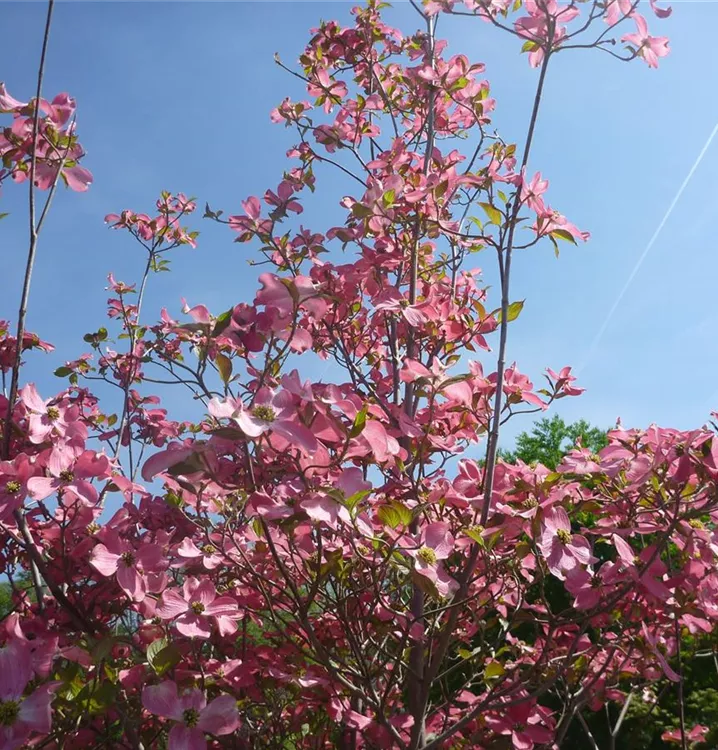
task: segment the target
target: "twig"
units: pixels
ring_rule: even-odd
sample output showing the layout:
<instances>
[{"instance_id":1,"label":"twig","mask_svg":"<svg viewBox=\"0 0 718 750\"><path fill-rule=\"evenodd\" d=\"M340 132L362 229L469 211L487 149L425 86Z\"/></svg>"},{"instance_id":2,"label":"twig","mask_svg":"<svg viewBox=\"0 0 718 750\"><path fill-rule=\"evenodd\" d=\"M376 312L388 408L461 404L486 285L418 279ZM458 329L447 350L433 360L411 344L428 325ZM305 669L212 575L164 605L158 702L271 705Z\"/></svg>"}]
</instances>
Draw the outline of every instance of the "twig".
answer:
<instances>
[{"instance_id":1,"label":"twig","mask_svg":"<svg viewBox=\"0 0 718 750\"><path fill-rule=\"evenodd\" d=\"M17 395L22 355L22 349L32 273L36 256L39 228L36 223L35 179L37 164L37 146L39 131L40 101L54 4L54 0L49 0L38 73L32 134L33 142L30 167L29 184L29 244L27 260L17 324L15 360L12 367L11 382L8 400L8 412L5 419L3 442L3 458L9 458L13 409Z\"/></svg>"}]
</instances>

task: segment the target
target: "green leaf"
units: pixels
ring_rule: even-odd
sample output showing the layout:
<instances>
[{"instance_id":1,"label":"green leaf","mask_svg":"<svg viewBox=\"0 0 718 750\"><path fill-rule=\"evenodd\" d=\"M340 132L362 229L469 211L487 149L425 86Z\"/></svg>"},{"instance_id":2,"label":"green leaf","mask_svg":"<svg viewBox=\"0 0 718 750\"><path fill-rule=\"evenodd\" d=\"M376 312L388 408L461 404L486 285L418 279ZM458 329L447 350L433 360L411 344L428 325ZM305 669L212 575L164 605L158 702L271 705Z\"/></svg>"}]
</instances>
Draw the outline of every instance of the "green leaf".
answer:
<instances>
[{"instance_id":1,"label":"green leaf","mask_svg":"<svg viewBox=\"0 0 718 750\"><path fill-rule=\"evenodd\" d=\"M150 665L158 676L162 676L181 661L182 656L178 648L173 644L169 644L166 638L161 638L151 643L147 649L147 659Z\"/></svg>"},{"instance_id":2,"label":"green leaf","mask_svg":"<svg viewBox=\"0 0 718 750\"><path fill-rule=\"evenodd\" d=\"M7 212L1 212L0 215L0 220L1 220L8 216L10 214Z\"/></svg>"},{"instance_id":3,"label":"green leaf","mask_svg":"<svg viewBox=\"0 0 718 750\"><path fill-rule=\"evenodd\" d=\"M72 369L67 367L63 366L58 368L54 371L55 376L60 377L66 377L72 373Z\"/></svg>"},{"instance_id":4,"label":"green leaf","mask_svg":"<svg viewBox=\"0 0 718 750\"><path fill-rule=\"evenodd\" d=\"M354 438L361 434L363 430L366 423L368 409L365 405L358 413L355 418L352 426L349 432L349 437Z\"/></svg>"},{"instance_id":5,"label":"green leaf","mask_svg":"<svg viewBox=\"0 0 718 750\"><path fill-rule=\"evenodd\" d=\"M502 676L506 672L500 662L493 661L486 665L484 672L484 679L488 681L488 680L495 679Z\"/></svg>"},{"instance_id":6,"label":"green leaf","mask_svg":"<svg viewBox=\"0 0 718 750\"><path fill-rule=\"evenodd\" d=\"M113 636L107 636L98 641L93 648L91 652L94 663L97 664L107 659L110 655L117 641Z\"/></svg>"},{"instance_id":7,"label":"green leaf","mask_svg":"<svg viewBox=\"0 0 718 750\"><path fill-rule=\"evenodd\" d=\"M463 533L474 541L478 543L481 547L485 547L485 541L482 535L484 529L479 526L475 526L463 530Z\"/></svg>"},{"instance_id":8,"label":"green leaf","mask_svg":"<svg viewBox=\"0 0 718 750\"><path fill-rule=\"evenodd\" d=\"M389 504L381 506L377 512L377 516L380 521L391 528L396 528L399 526L408 526L413 519L413 514L411 510L401 503L395 501Z\"/></svg>"},{"instance_id":9,"label":"green leaf","mask_svg":"<svg viewBox=\"0 0 718 750\"><path fill-rule=\"evenodd\" d=\"M570 242L575 245L577 245L576 241L572 234L566 230L562 229L556 229L549 233L553 237L566 241Z\"/></svg>"},{"instance_id":10,"label":"green leaf","mask_svg":"<svg viewBox=\"0 0 718 750\"><path fill-rule=\"evenodd\" d=\"M101 342L106 340L108 336L108 332L106 328L102 327L97 332L93 333L89 333L83 336L83 340L87 343L97 346Z\"/></svg>"},{"instance_id":11,"label":"green leaf","mask_svg":"<svg viewBox=\"0 0 718 750\"><path fill-rule=\"evenodd\" d=\"M370 494L371 490L361 490L344 499L343 500L343 504L351 511L355 510L354 509L363 498Z\"/></svg>"},{"instance_id":12,"label":"green leaf","mask_svg":"<svg viewBox=\"0 0 718 750\"><path fill-rule=\"evenodd\" d=\"M502 223L503 219L501 212L499 210L489 203L480 202L480 204L489 218L490 222L495 224L499 227Z\"/></svg>"},{"instance_id":13,"label":"green leaf","mask_svg":"<svg viewBox=\"0 0 718 750\"><path fill-rule=\"evenodd\" d=\"M516 320L519 316L523 308L525 300L512 303L508 306L507 313L507 321L510 322ZM502 317L501 311L499 311L497 319L500 324Z\"/></svg>"},{"instance_id":14,"label":"green leaf","mask_svg":"<svg viewBox=\"0 0 718 750\"><path fill-rule=\"evenodd\" d=\"M218 353L215 357L215 363L219 371L220 376L225 385L229 382L232 376L233 368L233 364L231 359L222 353Z\"/></svg>"},{"instance_id":15,"label":"green leaf","mask_svg":"<svg viewBox=\"0 0 718 750\"><path fill-rule=\"evenodd\" d=\"M226 311L217 317L215 323L214 327L212 331L212 337L216 337L224 331L230 324L233 310L231 307L230 309Z\"/></svg>"}]
</instances>

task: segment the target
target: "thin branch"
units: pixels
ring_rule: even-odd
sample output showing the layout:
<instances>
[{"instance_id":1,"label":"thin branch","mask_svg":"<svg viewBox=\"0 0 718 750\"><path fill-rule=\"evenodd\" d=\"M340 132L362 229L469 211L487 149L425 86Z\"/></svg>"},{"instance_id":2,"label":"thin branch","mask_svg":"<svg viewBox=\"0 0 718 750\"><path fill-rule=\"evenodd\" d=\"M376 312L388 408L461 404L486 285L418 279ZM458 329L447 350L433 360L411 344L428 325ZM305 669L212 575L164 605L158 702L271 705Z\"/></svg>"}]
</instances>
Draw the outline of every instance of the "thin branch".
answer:
<instances>
[{"instance_id":1,"label":"thin branch","mask_svg":"<svg viewBox=\"0 0 718 750\"><path fill-rule=\"evenodd\" d=\"M33 141L29 179L29 246L17 323L15 360L12 367L11 382L8 400L8 410L5 420L2 451L3 458L9 458L14 403L17 396L22 355L25 326L32 274L36 255L39 232L39 228L36 223L36 202L35 181L37 165L37 145L39 133L40 103L54 4L54 0L49 0L38 72L32 135Z\"/></svg>"}]
</instances>

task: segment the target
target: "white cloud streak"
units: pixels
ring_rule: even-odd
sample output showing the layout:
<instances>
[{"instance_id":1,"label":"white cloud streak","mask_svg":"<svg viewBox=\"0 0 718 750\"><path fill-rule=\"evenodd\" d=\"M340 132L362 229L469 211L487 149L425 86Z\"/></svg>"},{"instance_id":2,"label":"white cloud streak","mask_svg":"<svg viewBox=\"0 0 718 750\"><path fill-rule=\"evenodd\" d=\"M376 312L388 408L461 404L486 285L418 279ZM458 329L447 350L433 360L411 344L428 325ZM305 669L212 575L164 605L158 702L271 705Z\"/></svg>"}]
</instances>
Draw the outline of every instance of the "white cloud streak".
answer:
<instances>
[{"instance_id":1,"label":"white cloud streak","mask_svg":"<svg viewBox=\"0 0 718 750\"><path fill-rule=\"evenodd\" d=\"M615 313L634 279L638 273L648 254L654 245L684 192L705 156L718 131L718 122L716 124L674 197L660 222L637 261L594 338L577 372L578 375L583 371L593 356Z\"/></svg>"}]
</instances>

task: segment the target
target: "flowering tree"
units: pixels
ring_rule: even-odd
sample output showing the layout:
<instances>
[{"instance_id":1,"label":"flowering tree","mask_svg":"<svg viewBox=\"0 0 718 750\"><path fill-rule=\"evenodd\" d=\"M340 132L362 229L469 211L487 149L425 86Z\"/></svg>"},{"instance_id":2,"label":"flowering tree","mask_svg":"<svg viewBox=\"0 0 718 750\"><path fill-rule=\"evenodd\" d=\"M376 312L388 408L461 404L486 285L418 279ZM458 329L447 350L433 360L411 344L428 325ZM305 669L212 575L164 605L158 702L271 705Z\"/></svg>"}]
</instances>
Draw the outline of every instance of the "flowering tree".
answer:
<instances>
[{"instance_id":1,"label":"flowering tree","mask_svg":"<svg viewBox=\"0 0 718 750\"><path fill-rule=\"evenodd\" d=\"M271 118L297 133L290 164L276 189L245 200L236 216L206 206L205 218L222 223L266 265L255 298L225 311L185 304L179 321L165 309L154 325L142 320L144 291L153 274L167 269L173 249L196 242L197 232L186 226L197 205L184 194L162 193L151 215L128 210L105 217L111 228L128 233L144 254L144 272L136 285L109 278L108 314L117 335L103 327L84 337L91 349L56 371L69 385L50 399L20 379L23 352L50 346L24 330L31 274L43 220L59 180L79 191L91 182L74 129L74 100L62 94L49 103L41 97L43 61L35 99L24 104L0 89L0 109L12 118L0 141L5 177L29 182L31 240L16 333L2 326L0 509L4 571L16 596L3 625L0 678L0 748L18 748L31 738L41 747L183 748L326 747L359 748L560 747L577 725L595 746L588 720L605 706L614 745L629 705L660 679L674 681L679 698L674 735L684 748L704 738L705 727L687 725L682 708L683 634L709 640L718 619L718 574L715 570L718 446L712 430L614 430L598 456L577 448L555 470L496 461L500 426L517 413L545 410L555 399L581 394L568 367L546 371L541 389L504 358L509 325L522 311L509 292L514 252L543 243L581 243L589 237L547 202L548 181L527 169L543 90L553 57L586 48L655 67L668 50L666 39L650 35L636 0L579 3L436 0L415 6L419 30L405 35L383 23L381 2L370 0L347 27L328 22L315 29L295 71L309 99L284 99ZM519 146L503 141L491 125L495 107L482 65L450 51L435 33L442 13L462 14L518 37L538 78L525 140ZM344 223L317 231L293 224L324 170L337 169L347 180ZM205 406L205 418L195 423L170 418L155 391L175 384ZM479 251L497 260L501 295L493 310L471 256ZM318 360L336 362L344 376L331 383L310 378ZM95 380L112 386L118 398L105 403L92 394ZM483 463L461 455L478 444ZM113 496L121 502L113 516L103 512ZM29 570L32 589L13 585ZM42 212L34 208L41 190L49 190Z\"/></svg>"}]
</instances>

